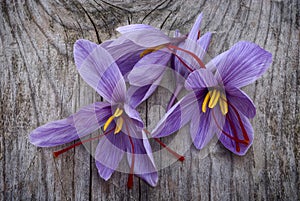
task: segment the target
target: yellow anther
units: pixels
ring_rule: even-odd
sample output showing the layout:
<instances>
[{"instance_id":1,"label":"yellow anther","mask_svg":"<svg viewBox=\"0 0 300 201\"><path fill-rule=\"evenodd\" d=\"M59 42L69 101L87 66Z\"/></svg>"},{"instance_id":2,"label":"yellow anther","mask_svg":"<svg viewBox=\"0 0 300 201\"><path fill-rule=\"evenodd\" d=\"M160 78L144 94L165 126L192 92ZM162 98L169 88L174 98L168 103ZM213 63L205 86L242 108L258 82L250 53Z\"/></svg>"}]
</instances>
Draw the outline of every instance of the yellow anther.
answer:
<instances>
[{"instance_id":1,"label":"yellow anther","mask_svg":"<svg viewBox=\"0 0 300 201\"><path fill-rule=\"evenodd\" d=\"M217 104L220 97L220 91L215 89L214 89L212 93L212 95L208 105L209 108L214 108L216 104Z\"/></svg>"},{"instance_id":2,"label":"yellow anther","mask_svg":"<svg viewBox=\"0 0 300 201\"><path fill-rule=\"evenodd\" d=\"M103 129L105 132L106 130L110 124L113 120L114 118L119 117L122 115L123 111L122 109L118 108L117 108L112 116L110 117L109 118L105 123Z\"/></svg>"},{"instance_id":3,"label":"yellow anther","mask_svg":"<svg viewBox=\"0 0 300 201\"><path fill-rule=\"evenodd\" d=\"M120 118L118 118L115 131L114 130L114 134L118 134L121 130L124 122L124 120L121 116Z\"/></svg>"},{"instance_id":4,"label":"yellow anther","mask_svg":"<svg viewBox=\"0 0 300 201\"><path fill-rule=\"evenodd\" d=\"M165 46L166 48L166 44L161 44L163 45L157 45L159 46L149 48L143 51L140 55L141 58L146 55L148 54L164 48Z\"/></svg>"},{"instance_id":5,"label":"yellow anther","mask_svg":"<svg viewBox=\"0 0 300 201\"><path fill-rule=\"evenodd\" d=\"M103 128L104 131L106 131L106 130L115 117L113 116L109 117L109 118L106 122Z\"/></svg>"},{"instance_id":6,"label":"yellow anther","mask_svg":"<svg viewBox=\"0 0 300 201\"><path fill-rule=\"evenodd\" d=\"M207 110L207 104L211 95L211 94L210 90L206 95L203 102L202 106L202 110L204 114Z\"/></svg>"},{"instance_id":7,"label":"yellow anther","mask_svg":"<svg viewBox=\"0 0 300 201\"><path fill-rule=\"evenodd\" d=\"M113 115L114 117L118 117L122 115L123 111L122 109L117 108L114 114Z\"/></svg>"},{"instance_id":8,"label":"yellow anther","mask_svg":"<svg viewBox=\"0 0 300 201\"><path fill-rule=\"evenodd\" d=\"M221 97L219 103L222 114L225 115L228 113L228 106L226 96L223 92L221 95Z\"/></svg>"}]
</instances>

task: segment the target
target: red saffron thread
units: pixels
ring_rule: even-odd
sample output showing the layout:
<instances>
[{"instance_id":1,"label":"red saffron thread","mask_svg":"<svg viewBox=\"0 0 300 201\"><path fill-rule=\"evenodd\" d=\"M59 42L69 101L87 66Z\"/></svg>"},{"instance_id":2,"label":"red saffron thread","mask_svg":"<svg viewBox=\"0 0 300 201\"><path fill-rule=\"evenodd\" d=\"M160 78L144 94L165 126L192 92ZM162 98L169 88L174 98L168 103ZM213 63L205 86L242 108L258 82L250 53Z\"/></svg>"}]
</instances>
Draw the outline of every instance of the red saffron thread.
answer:
<instances>
[{"instance_id":1,"label":"red saffron thread","mask_svg":"<svg viewBox=\"0 0 300 201\"><path fill-rule=\"evenodd\" d=\"M184 66L191 72L192 72L194 71L195 70L190 67L177 55L175 51L174 51L170 48L168 48L171 52Z\"/></svg>"},{"instance_id":2,"label":"red saffron thread","mask_svg":"<svg viewBox=\"0 0 300 201\"><path fill-rule=\"evenodd\" d=\"M195 69L193 69L186 64L180 57L173 52L173 53L180 62L191 72L195 71L193 70Z\"/></svg>"},{"instance_id":3,"label":"red saffron thread","mask_svg":"<svg viewBox=\"0 0 300 201\"><path fill-rule=\"evenodd\" d=\"M174 46L170 44L166 47L169 49L171 48L182 51L189 54L197 61L201 68L206 68L205 64L203 63L199 57L192 52L176 46Z\"/></svg>"},{"instance_id":4,"label":"red saffron thread","mask_svg":"<svg viewBox=\"0 0 300 201\"><path fill-rule=\"evenodd\" d=\"M248 145L249 143L249 137L243 123L239 114L237 110L231 103L226 100L222 99L227 102L230 107L232 108L236 115L238 119L239 124L242 130L243 135L244 139L245 143L246 141Z\"/></svg>"},{"instance_id":5,"label":"red saffron thread","mask_svg":"<svg viewBox=\"0 0 300 201\"><path fill-rule=\"evenodd\" d=\"M98 139L108 134L116 128L114 128L108 131L103 134L100 135L96 137L91 138L78 142L63 149L58 151L53 152L53 156L56 158L57 157L63 153L64 153L70 150L71 149L76 147L82 144Z\"/></svg>"},{"instance_id":6,"label":"red saffron thread","mask_svg":"<svg viewBox=\"0 0 300 201\"><path fill-rule=\"evenodd\" d=\"M135 158L135 151L134 144L129 132L128 126L125 122L126 129L128 134L129 139L132 149L132 160L130 170L129 177L128 175L127 187L130 189L132 189L133 185L134 168Z\"/></svg>"},{"instance_id":7,"label":"red saffron thread","mask_svg":"<svg viewBox=\"0 0 300 201\"><path fill-rule=\"evenodd\" d=\"M244 140L241 140L237 138L232 136L223 130L218 123L214 114L214 112L215 111L211 110L212 111L212 115L215 122L217 126L222 132L224 135L233 140L239 143L245 144L248 145L248 142Z\"/></svg>"},{"instance_id":8,"label":"red saffron thread","mask_svg":"<svg viewBox=\"0 0 300 201\"><path fill-rule=\"evenodd\" d=\"M227 119L229 123L231 128L232 128L234 136L234 137L238 139L238 136L236 128L233 123L229 116L230 115L226 115L226 119ZM236 151L239 152L240 152L240 148L239 144L235 141L236 147Z\"/></svg>"},{"instance_id":9,"label":"red saffron thread","mask_svg":"<svg viewBox=\"0 0 300 201\"><path fill-rule=\"evenodd\" d=\"M157 138L152 138L157 142L163 147L167 149L167 151L168 151L173 155L180 161L183 162L185 160L184 156L181 155L177 153L166 145L161 141ZM148 130L144 129L144 130L148 135L152 135L151 134Z\"/></svg>"}]
</instances>

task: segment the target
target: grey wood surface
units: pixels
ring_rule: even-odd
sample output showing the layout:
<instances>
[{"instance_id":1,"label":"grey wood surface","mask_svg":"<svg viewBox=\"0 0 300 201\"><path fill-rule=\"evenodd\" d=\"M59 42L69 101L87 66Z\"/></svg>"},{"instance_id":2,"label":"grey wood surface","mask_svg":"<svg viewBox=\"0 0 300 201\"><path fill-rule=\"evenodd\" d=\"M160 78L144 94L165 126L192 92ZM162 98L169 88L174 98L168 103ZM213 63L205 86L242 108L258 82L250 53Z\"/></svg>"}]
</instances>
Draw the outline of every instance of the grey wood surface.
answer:
<instances>
[{"instance_id":1,"label":"grey wood surface","mask_svg":"<svg viewBox=\"0 0 300 201\"><path fill-rule=\"evenodd\" d=\"M178 1L144 0L138 1L122 0L104 1L100 0L90 1L3 0L0 4L0 155L0 200L244 200L300 200L299 172L300 150L300 113L299 30L299 0L234 0L230 1L212 0L184 0ZM94 160L84 146L78 147L54 159L51 152L66 146L54 148L38 148L29 143L28 136L31 130L49 121L60 119L66 117L85 105L101 99L80 77L76 70L73 58L73 43L81 37L98 43L116 36L115 27L132 23L146 23L160 28L167 33L177 28L184 33L188 31L197 16L202 10L204 14L202 33L209 31L213 32L212 43L208 54L214 57L242 39L255 42L273 54L273 64L261 79L244 89L254 101L257 107L257 115L252 121L255 133L254 144L245 156L241 157L232 154L218 143L204 155L192 146L184 154L186 159L183 163L177 162L159 171L159 183L154 189L135 177L133 190L126 189L127 174L115 172L110 180L106 182L98 176ZM138 109L151 129L163 114L170 93L162 88ZM96 142L89 144L91 150L95 149ZM157 160L160 164L164 156L158 156ZM153 143L153 150L159 149L158 145ZM162 140L167 143L171 141L171 137Z\"/></svg>"}]
</instances>

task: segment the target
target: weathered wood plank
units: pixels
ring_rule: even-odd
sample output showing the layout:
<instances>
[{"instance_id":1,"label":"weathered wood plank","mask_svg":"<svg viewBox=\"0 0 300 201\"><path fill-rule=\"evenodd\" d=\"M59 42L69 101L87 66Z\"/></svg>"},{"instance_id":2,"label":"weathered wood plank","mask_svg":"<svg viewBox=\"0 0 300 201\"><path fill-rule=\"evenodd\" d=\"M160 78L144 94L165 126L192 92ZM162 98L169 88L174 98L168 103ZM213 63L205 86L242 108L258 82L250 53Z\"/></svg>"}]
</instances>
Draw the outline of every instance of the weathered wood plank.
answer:
<instances>
[{"instance_id":1,"label":"weathered wood plank","mask_svg":"<svg viewBox=\"0 0 300 201\"><path fill-rule=\"evenodd\" d=\"M300 103L299 44L300 40L299 21L299 8L300 4L299 0L236 1L218 1L214 0L188 1L157 0L145 1L73 1L69 2L27 1L4 1L0 5L0 133L0 176L1 200L172 200L300 200L300 183L299 179L300 165ZM146 23L160 28L166 32L172 34L171 30L178 29L183 33L187 33L196 17L202 10L204 14L202 34L208 31L214 32L209 55L214 57L240 40L246 40L255 42L273 54L273 64L262 78L244 89L257 106L257 115L252 121L255 133L254 145L244 157L235 156L218 143L201 152L192 147L186 151L182 147L190 144L188 128L179 134L162 139L166 143L177 143L170 145L185 155L186 159L183 163L177 162L159 171L159 182L156 188L150 187L135 176L135 186L131 191L126 188L127 174L116 172L108 182L103 181L98 175L94 160L89 152L96 148L97 142L93 142L84 147L79 147L54 159L51 152L65 146L54 148L36 148L28 142L28 135L31 130L47 122L68 116L83 106L102 99L78 76L73 59L73 43L81 37L97 42L103 41L116 36L115 27L132 23ZM162 87L139 109L150 131L164 113L170 91ZM163 167L167 160L172 160L172 156L157 151L155 158L159 167ZM151 142L155 151L160 149L159 145ZM173 77L168 74L166 84ZM165 87L172 88L171 83Z\"/></svg>"}]
</instances>

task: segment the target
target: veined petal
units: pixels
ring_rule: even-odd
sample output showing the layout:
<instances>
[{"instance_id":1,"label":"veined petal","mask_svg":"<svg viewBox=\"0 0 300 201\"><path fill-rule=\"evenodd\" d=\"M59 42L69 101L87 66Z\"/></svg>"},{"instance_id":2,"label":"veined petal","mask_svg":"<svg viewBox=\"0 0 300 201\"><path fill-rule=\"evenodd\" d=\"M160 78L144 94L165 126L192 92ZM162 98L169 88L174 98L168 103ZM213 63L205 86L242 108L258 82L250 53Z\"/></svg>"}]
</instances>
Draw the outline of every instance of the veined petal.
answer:
<instances>
[{"instance_id":1,"label":"veined petal","mask_svg":"<svg viewBox=\"0 0 300 201\"><path fill-rule=\"evenodd\" d=\"M123 76L127 77L126 76L132 69L137 62L141 59L140 55L145 48L137 45L131 41L129 40L125 40L121 42L122 43L115 45L111 45L116 42L115 41L120 39L117 39L111 42L106 42L105 46L104 44L100 46L105 48L111 55L116 62Z\"/></svg>"},{"instance_id":2,"label":"veined petal","mask_svg":"<svg viewBox=\"0 0 300 201\"><path fill-rule=\"evenodd\" d=\"M82 65L77 65L77 69L84 80L100 94L103 98L112 103L125 102L126 87L125 82L121 73L119 69L111 55L103 48L101 46L97 46L86 58L84 61L80 62ZM77 43L75 43L74 48L74 58L78 58L77 54L81 54L83 48Z\"/></svg>"},{"instance_id":3,"label":"veined petal","mask_svg":"<svg viewBox=\"0 0 300 201\"><path fill-rule=\"evenodd\" d=\"M129 105L133 108L135 108L144 101L150 97L159 85L156 83L159 83L162 77L162 75L154 84L148 85L142 87L134 86L130 86L130 87L127 92L127 96L128 100L127 101Z\"/></svg>"},{"instance_id":4,"label":"veined petal","mask_svg":"<svg viewBox=\"0 0 300 201\"><path fill-rule=\"evenodd\" d=\"M221 132L220 131L217 126L215 121L219 121L217 123L221 125L225 124L224 123L224 118L220 112L216 112L217 108L216 106L215 108L208 110L204 113L200 112L199 115L194 115L194 118L191 119L190 127L190 131L192 139L194 144L197 149L202 149L208 144L215 134L219 134ZM215 120L212 114L212 110L214 110Z\"/></svg>"},{"instance_id":5,"label":"veined petal","mask_svg":"<svg viewBox=\"0 0 300 201\"><path fill-rule=\"evenodd\" d=\"M171 39L161 31L159 30L146 25L146 28L142 28L139 24L139 26L133 25L129 25L125 28L120 27L116 30L119 31L123 32L122 37L132 41L138 45L144 47L154 47L162 44L166 44L171 42Z\"/></svg>"},{"instance_id":6,"label":"veined petal","mask_svg":"<svg viewBox=\"0 0 300 201\"><path fill-rule=\"evenodd\" d=\"M227 86L235 87L239 88L247 85L253 82L261 76L266 70L272 62L272 54L253 43L242 41L244 42L239 42L227 51L223 53L211 60L207 66L209 68L213 68L215 65L222 78L224 85Z\"/></svg>"},{"instance_id":7,"label":"veined petal","mask_svg":"<svg viewBox=\"0 0 300 201\"><path fill-rule=\"evenodd\" d=\"M82 63L89 55L97 46L97 44L92 42L88 40L82 39L78 39L80 40L77 40L74 46L74 58L76 66L79 67L83 64ZM76 50L76 55L75 53Z\"/></svg>"},{"instance_id":8,"label":"veined petal","mask_svg":"<svg viewBox=\"0 0 300 201\"><path fill-rule=\"evenodd\" d=\"M137 127L142 128L143 128L144 125L142 120L139 114L136 110L136 109L131 107L130 105L126 104L124 104L124 109L126 113L128 116L129 117L133 120L135 121L133 122Z\"/></svg>"},{"instance_id":9,"label":"veined petal","mask_svg":"<svg viewBox=\"0 0 300 201\"><path fill-rule=\"evenodd\" d=\"M193 71L188 77L185 83L185 86L187 90L198 90L206 88L213 87L218 85L218 83L216 79L210 70L204 69L200 69Z\"/></svg>"},{"instance_id":10,"label":"veined petal","mask_svg":"<svg viewBox=\"0 0 300 201\"><path fill-rule=\"evenodd\" d=\"M226 136L221 134L219 138L220 142L228 149L232 152L236 154L241 156L246 154L247 150L249 149L253 142L253 134L254 134L252 126L247 117L242 114L240 114L241 121L244 127L246 132L249 139L249 140L248 144L241 143L237 143L232 139ZM243 132L239 123L237 116L229 106L229 111L227 115L228 115L233 125L233 128L232 126L228 120L228 117L226 120L223 130L229 134L233 137L235 137L234 135L235 131L237 135L236 137L241 140L244 140Z\"/></svg>"},{"instance_id":11,"label":"veined petal","mask_svg":"<svg viewBox=\"0 0 300 201\"><path fill-rule=\"evenodd\" d=\"M147 64L149 65L140 66L136 68L132 68L134 69L129 73L128 78L129 81L131 85L140 86L144 86L153 84L158 78L160 78L165 71L166 70L166 66L155 64Z\"/></svg>"},{"instance_id":12,"label":"veined petal","mask_svg":"<svg viewBox=\"0 0 300 201\"><path fill-rule=\"evenodd\" d=\"M171 57L171 53L159 50L146 55L138 61L128 76L128 79L131 85L139 86L143 86L147 85L152 84L163 74Z\"/></svg>"},{"instance_id":13,"label":"veined petal","mask_svg":"<svg viewBox=\"0 0 300 201\"><path fill-rule=\"evenodd\" d=\"M205 55L206 54L210 43L212 33L211 35L211 32L208 32L206 33L202 36L200 38L197 42L197 44L201 47L203 51L201 52L204 53L200 55L196 55L202 60L203 60Z\"/></svg>"},{"instance_id":14,"label":"veined petal","mask_svg":"<svg viewBox=\"0 0 300 201\"><path fill-rule=\"evenodd\" d=\"M162 118L158 123L156 127L152 132L152 137L158 138L161 137L167 136L173 133L181 128L189 122L193 116L195 112L201 111L198 107L197 101L197 97L195 95L193 91L185 96L171 108L170 109Z\"/></svg>"},{"instance_id":15,"label":"veined petal","mask_svg":"<svg viewBox=\"0 0 300 201\"><path fill-rule=\"evenodd\" d=\"M242 91L240 89L233 87L229 87L231 88L226 88L227 98L230 103L237 109L247 117L249 118L253 118L256 114L256 108L254 104L247 94L246 94Z\"/></svg>"},{"instance_id":16,"label":"veined petal","mask_svg":"<svg viewBox=\"0 0 300 201\"><path fill-rule=\"evenodd\" d=\"M204 14L200 13L195 22L190 32L189 31L188 37L191 41L192 40L196 41L198 38L198 33L200 30L201 23L203 15Z\"/></svg>"},{"instance_id":17,"label":"veined petal","mask_svg":"<svg viewBox=\"0 0 300 201\"><path fill-rule=\"evenodd\" d=\"M142 102L152 95L152 94L159 85L162 78L167 67L167 63L168 63L171 56L169 53L162 51L157 51L144 56L134 67L128 76L129 83L132 85L128 90L127 95L127 102L134 108L138 106Z\"/></svg>"},{"instance_id":18,"label":"veined petal","mask_svg":"<svg viewBox=\"0 0 300 201\"><path fill-rule=\"evenodd\" d=\"M48 147L55 146L67 143L89 134L96 130L105 123L111 114L111 109L110 104L102 102L98 102L82 108L76 113L72 115L65 119L60 120L51 122L37 128L31 132L29 138L31 143L37 146L42 147Z\"/></svg>"},{"instance_id":19,"label":"veined petal","mask_svg":"<svg viewBox=\"0 0 300 201\"><path fill-rule=\"evenodd\" d=\"M158 175L157 170L155 165L151 147L146 135L143 131L142 134L142 139L138 139L132 138L135 150L134 159L135 157L134 170L134 174L135 174L144 180L150 185L152 186L156 186L158 181ZM128 162L130 166L132 162L132 152L131 147L128 147L127 156Z\"/></svg>"},{"instance_id":20,"label":"veined petal","mask_svg":"<svg viewBox=\"0 0 300 201\"><path fill-rule=\"evenodd\" d=\"M117 168L120 162L121 161L126 150L126 145L125 141L127 136L123 134L121 132L116 135L112 133L109 134L101 138L100 139L99 143L96 149L95 156L96 164L98 171L99 175L106 181L110 178L112 174ZM109 129L113 128L111 124Z\"/></svg>"},{"instance_id":21,"label":"veined petal","mask_svg":"<svg viewBox=\"0 0 300 201\"><path fill-rule=\"evenodd\" d=\"M156 30L155 28L149 25L141 24L132 24L130 25L122 26L117 28L116 31L117 31L122 34L126 34L126 33L138 31L147 29L151 29Z\"/></svg>"}]
</instances>

